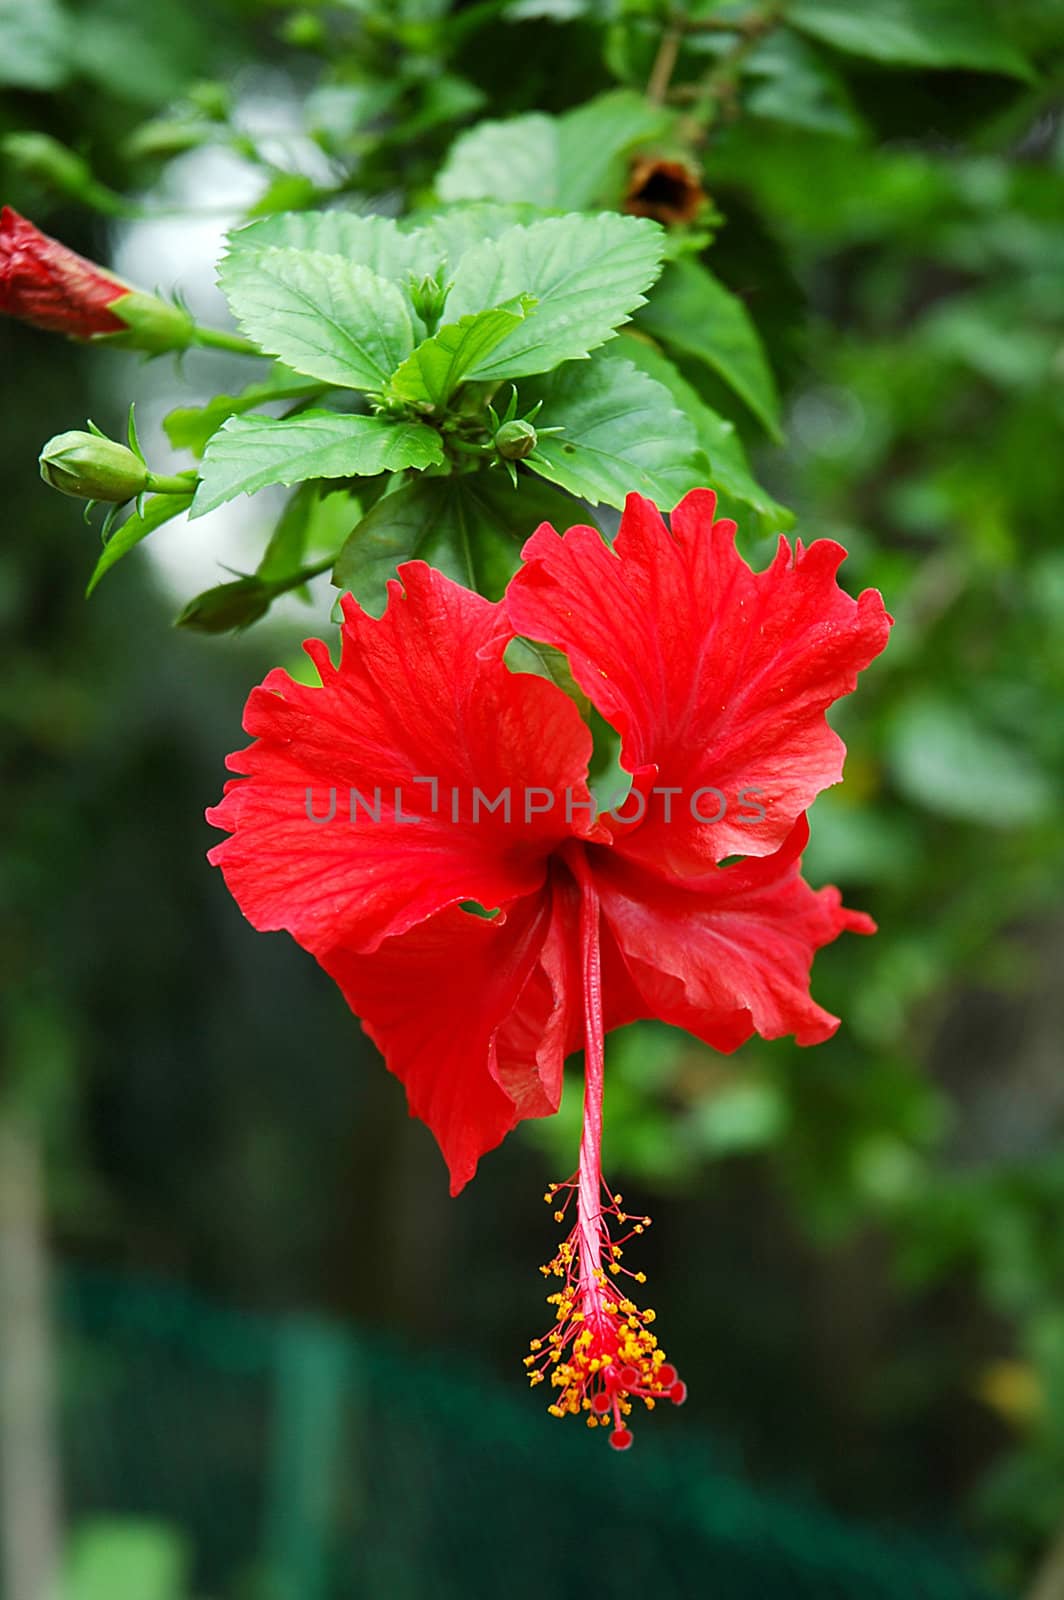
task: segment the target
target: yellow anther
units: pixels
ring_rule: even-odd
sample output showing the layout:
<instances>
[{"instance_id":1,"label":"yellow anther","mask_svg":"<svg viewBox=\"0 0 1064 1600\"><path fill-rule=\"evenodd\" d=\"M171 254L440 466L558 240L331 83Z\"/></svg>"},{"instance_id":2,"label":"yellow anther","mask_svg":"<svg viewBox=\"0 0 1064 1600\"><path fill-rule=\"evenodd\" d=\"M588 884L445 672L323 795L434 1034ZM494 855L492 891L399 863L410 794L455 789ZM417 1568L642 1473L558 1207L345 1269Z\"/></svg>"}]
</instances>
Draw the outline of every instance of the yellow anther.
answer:
<instances>
[{"instance_id":1,"label":"yellow anther","mask_svg":"<svg viewBox=\"0 0 1064 1600\"><path fill-rule=\"evenodd\" d=\"M560 1223L564 1220L564 1212L560 1209L554 1211L554 1218L555 1222Z\"/></svg>"}]
</instances>

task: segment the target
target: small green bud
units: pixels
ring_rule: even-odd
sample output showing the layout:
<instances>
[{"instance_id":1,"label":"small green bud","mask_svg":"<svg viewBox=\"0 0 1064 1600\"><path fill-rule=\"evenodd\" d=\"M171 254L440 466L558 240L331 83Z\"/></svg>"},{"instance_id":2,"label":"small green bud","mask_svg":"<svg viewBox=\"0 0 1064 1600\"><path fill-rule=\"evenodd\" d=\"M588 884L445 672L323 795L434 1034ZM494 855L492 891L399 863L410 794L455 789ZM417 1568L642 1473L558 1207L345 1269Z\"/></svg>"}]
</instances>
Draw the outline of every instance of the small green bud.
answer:
<instances>
[{"instance_id":1,"label":"small green bud","mask_svg":"<svg viewBox=\"0 0 1064 1600\"><path fill-rule=\"evenodd\" d=\"M441 285L435 275L427 274L419 279L410 278L410 295L416 313L430 331L434 331L439 324L450 289L450 284Z\"/></svg>"},{"instance_id":2,"label":"small green bud","mask_svg":"<svg viewBox=\"0 0 1064 1600\"><path fill-rule=\"evenodd\" d=\"M46 444L39 457L41 478L50 486L71 497L119 503L130 500L150 487L152 476L144 462L124 445L89 432L71 431L54 437Z\"/></svg>"},{"instance_id":3,"label":"small green bud","mask_svg":"<svg viewBox=\"0 0 1064 1600\"><path fill-rule=\"evenodd\" d=\"M186 349L192 341L195 328L194 320L186 310L153 294L137 290L132 290L112 301L108 309L126 326L121 332L95 335L93 342L108 343L153 354Z\"/></svg>"},{"instance_id":4,"label":"small green bud","mask_svg":"<svg viewBox=\"0 0 1064 1600\"><path fill-rule=\"evenodd\" d=\"M251 625L267 612L277 589L255 576L246 576L207 590L190 601L176 619L176 626L202 632L219 633L241 630Z\"/></svg>"},{"instance_id":5,"label":"small green bud","mask_svg":"<svg viewBox=\"0 0 1064 1600\"><path fill-rule=\"evenodd\" d=\"M528 420L516 419L502 423L494 435L494 445L497 452L504 460L516 461L525 459L535 450L538 440L537 431Z\"/></svg>"}]
</instances>

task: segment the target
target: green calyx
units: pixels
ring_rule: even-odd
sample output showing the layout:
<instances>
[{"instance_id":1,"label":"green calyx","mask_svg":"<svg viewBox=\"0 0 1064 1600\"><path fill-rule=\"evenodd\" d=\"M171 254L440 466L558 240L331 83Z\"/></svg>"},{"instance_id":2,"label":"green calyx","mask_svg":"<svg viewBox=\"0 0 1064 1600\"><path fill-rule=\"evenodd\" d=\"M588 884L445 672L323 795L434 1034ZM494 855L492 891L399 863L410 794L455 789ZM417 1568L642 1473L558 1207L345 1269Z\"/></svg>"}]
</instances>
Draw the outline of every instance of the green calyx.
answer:
<instances>
[{"instance_id":1,"label":"green calyx","mask_svg":"<svg viewBox=\"0 0 1064 1600\"><path fill-rule=\"evenodd\" d=\"M133 290L113 300L108 309L125 324L124 331L95 335L92 343L105 343L153 354L184 350L197 340L196 324L190 314L181 306L168 302L153 294Z\"/></svg>"}]
</instances>

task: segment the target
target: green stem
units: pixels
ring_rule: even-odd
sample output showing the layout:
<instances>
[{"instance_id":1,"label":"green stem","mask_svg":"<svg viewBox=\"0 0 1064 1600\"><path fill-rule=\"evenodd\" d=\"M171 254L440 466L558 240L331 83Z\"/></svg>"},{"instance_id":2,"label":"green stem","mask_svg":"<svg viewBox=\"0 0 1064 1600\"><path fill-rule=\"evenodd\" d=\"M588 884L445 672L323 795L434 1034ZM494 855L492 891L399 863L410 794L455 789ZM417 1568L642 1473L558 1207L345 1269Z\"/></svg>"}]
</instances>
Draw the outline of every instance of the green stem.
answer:
<instances>
[{"instance_id":1,"label":"green stem","mask_svg":"<svg viewBox=\"0 0 1064 1600\"><path fill-rule=\"evenodd\" d=\"M461 454L482 457L491 452L491 446L487 441L480 443L475 443L455 437L451 437L446 440L447 448Z\"/></svg>"},{"instance_id":2,"label":"green stem","mask_svg":"<svg viewBox=\"0 0 1064 1600\"><path fill-rule=\"evenodd\" d=\"M235 353L268 359L257 344L236 334L225 331L197 325L192 330L191 341L194 345L224 350Z\"/></svg>"},{"instance_id":3,"label":"green stem","mask_svg":"<svg viewBox=\"0 0 1064 1600\"><path fill-rule=\"evenodd\" d=\"M154 474L149 474L147 488L149 492L161 494L179 494L186 495L194 492L198 474L192 470L183 474L170 476L161 476Z\"/></svg>"}]
</instances>

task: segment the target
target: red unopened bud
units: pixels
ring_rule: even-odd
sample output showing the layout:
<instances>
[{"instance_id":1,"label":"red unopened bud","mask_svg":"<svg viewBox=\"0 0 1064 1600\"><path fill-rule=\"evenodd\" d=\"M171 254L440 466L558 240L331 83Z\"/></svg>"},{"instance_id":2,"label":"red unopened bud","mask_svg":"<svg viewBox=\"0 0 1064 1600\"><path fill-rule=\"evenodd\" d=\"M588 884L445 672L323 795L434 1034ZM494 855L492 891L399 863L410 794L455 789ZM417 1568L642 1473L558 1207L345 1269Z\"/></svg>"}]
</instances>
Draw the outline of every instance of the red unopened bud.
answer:
<instances>
[{"instance_id":1,"label":"red unopened bud","mask_svg":"<svg viewBox=\"0 0 1064 1600\"><path fill-rule=\"evenodd\" d=\"M129 347L153 352L186 347L194 326L187 313L153 295L133 289L112 274L48 236L8 206L0 212L0 311L43 329L83 340L105 337Z\"/></svg>"}]
</instances>

